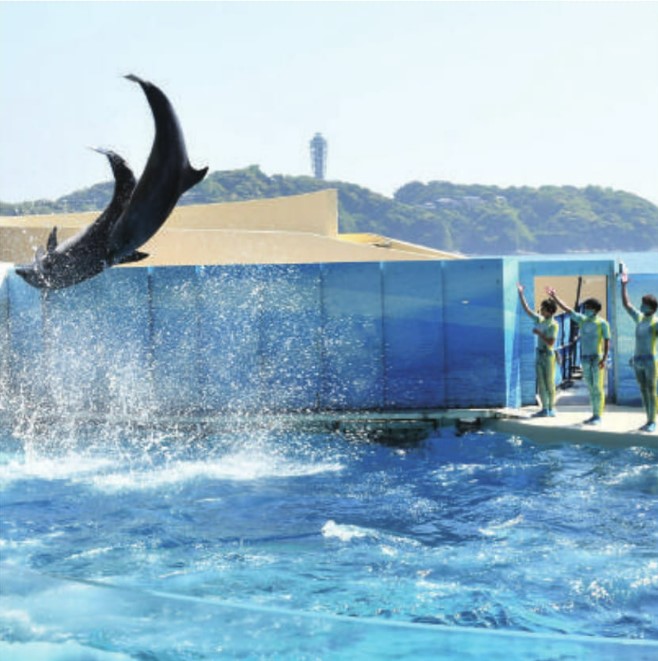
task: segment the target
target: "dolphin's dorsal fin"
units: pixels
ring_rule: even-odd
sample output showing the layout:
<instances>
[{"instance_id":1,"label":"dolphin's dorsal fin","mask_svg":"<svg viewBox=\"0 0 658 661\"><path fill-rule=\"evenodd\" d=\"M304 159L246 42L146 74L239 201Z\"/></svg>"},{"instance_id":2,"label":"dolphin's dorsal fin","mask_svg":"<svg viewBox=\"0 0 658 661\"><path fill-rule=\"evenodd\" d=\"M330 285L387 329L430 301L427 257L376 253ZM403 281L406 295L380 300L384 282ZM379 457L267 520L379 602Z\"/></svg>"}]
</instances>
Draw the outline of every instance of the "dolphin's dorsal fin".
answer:
<instances>
[{"instance_id":1,"label":"dolphin's dorsal fin","mask_svg":"<svg viewBox=\"0 0 658 661\"><path fill-rule=\"evenodd\" d=\"M185 172L183 176L182 189L183 192L188 190L198 183L207 175L208 167L200 169L196 169L189 167Z\"/></svg>"},{"instance_id":2,"label":"dolphin's dorsal fin","mask_svg":"<svg viewBox=\"0 0 658 661\"><path fill-rule=\"evenodd\" d=\"M51 231L47 241L47 252L49 253L54 252L57 247L58 242L57 237L57 228L55 225Z\"/></svg>"}]
</instances>

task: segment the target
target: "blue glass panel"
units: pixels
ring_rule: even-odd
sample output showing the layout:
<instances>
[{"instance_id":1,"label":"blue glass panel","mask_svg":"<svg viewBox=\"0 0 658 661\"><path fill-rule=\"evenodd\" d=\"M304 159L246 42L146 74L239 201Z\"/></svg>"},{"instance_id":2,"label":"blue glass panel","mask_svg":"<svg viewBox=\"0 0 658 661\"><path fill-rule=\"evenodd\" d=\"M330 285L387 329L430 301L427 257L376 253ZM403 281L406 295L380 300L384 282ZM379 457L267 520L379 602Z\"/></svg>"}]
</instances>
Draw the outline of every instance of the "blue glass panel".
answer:
<instances>
[{"instance_id":1,"label":"blue glass panel","mask_svg":"<svg viewBox=\"0 0 658 661\"><path fill-rule=\"evenodd\" d=\"M379 263L342 264L323 264L321 268L324 322L323 343L323 380L321 392L321 408L345 409L378 408L384 405L383 386L383 342L381 269Z\"/></svg>"},{"instance_id":2,"label":"blue glass panel","mask_svg":"<svg viewBox=\"0 0 658 661\"><path fill-rule=\"evenodd\" d=\"M445 405L445 365L443 327L442 272L441 262L390 262L382 264L384 296L385 380L385 401L387 408L408 408L441 407Z\"/></svg>"}]
</instances>

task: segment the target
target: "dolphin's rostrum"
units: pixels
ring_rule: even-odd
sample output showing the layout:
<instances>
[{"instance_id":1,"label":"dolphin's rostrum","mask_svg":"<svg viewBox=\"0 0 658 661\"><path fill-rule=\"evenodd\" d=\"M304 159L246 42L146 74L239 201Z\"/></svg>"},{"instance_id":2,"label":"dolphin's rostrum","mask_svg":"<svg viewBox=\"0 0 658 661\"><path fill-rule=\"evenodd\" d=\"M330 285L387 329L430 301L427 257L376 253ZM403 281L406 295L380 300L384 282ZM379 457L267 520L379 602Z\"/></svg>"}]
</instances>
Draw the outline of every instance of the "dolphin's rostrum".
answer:
<instances>
[{"instance_id":1,"label":"dolphin's rostrum","mask_svg":"<svg viewBox=\"0 0 658 661\"><path fill-rule=\"evenodd\" d=\"M115 264L131 262L142 259L147 256L137 250L155 234L166 220L182 194L204 178L208 168L196 170L190 166L181 128L171 103L158 87L129 74L128 79L139 84L144 91L155 120L155 136L150 155L143 173L136 186L134 176L122 158L111 151L99 150L109 158L115 178L115 190L110 204L94 223L58 246L56 227L49 235L46 251L38 249L32 264L16 266L16 272L34 287L45 289L61 289L89 279Z\"/></svg>"}]
</instances>

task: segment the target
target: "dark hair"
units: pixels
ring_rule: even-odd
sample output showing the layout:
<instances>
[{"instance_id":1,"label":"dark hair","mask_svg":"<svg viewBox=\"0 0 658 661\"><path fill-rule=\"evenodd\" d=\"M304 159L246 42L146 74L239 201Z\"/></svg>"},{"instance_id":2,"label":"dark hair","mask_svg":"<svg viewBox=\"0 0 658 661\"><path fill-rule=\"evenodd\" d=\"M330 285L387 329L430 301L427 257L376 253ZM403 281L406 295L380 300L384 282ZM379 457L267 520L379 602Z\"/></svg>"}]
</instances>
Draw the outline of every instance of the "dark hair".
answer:
<instances>
[{"instance_id":1,"label":"dark hair","mask_svg":"<svg viewBox=\"0 0 658 661\"><path fill-rule=\"evenodd\" d=\"M601 311L602 306L599 300L595 298L589 298L582 302L582 307L592 309L597 313Z\"/></svg>"},{"instance_id":2,"label":"dark hair","mask_svg":"<svg viewBox=\"0 0 658 661\"><path fill-rule=\"evenodd\" d=\"M658 308L658 301L655 296L651 294L647 294L642 297L642 303L647 305L652 308L655 313Z\"/></svg>"},{"instance_id":3,"label":"dark hair","mask_svg":"<svg viewBox=\"0 0 658 661\"><path fill-rule=\"evenodd\" d=\"M556 313L557 309L557 305L554 300L550 299L546 299L541 302L540 309L544 309L552 315Z\"/></svg>"}]
</instances>

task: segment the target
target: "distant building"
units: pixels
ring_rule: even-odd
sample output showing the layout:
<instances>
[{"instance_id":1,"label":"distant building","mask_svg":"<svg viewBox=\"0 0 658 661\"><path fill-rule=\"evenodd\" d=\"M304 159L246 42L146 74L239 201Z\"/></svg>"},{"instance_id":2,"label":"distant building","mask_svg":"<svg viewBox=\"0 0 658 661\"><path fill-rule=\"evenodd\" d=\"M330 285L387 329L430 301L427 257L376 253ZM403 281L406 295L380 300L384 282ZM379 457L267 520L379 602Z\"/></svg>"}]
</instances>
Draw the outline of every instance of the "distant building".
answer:
<instances>
[{"instance_id":1,"label":"distant building","mask_svg":"<svg viewBox=\"0 0 658 661\"><path fill-rule=\"evenodd\" d=\"M471 195L467 196L462 196L462 200L465 206L470 207L476 207L484 204L484 200L479 196L474 196Z\"/></svg>"},{"instance_id":2,"label":"distant building","mask_svg":"<svg viewBox=\"0 0 658 661\"><path fill-rule=\"evenodd\" d=\"M436 199L436 203L444 207L458 207L462 204L457 200L453 198L449 197L444 197Z\"/></svg>"},{"instance_id":3,"label":"distant building","mask_svg":"<svg viewBox=\"0 0 658 661\"><path fill-rule=\"evenodd\" d=\"M320 133L316 133L310 143L311 166L312 168L313 176L318 179L324 179L325 175L327 154L327 142Z\"/></svg>"}]
</instances>

